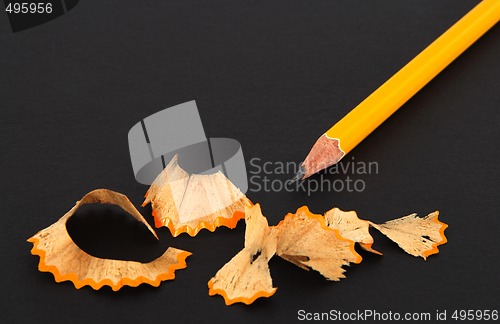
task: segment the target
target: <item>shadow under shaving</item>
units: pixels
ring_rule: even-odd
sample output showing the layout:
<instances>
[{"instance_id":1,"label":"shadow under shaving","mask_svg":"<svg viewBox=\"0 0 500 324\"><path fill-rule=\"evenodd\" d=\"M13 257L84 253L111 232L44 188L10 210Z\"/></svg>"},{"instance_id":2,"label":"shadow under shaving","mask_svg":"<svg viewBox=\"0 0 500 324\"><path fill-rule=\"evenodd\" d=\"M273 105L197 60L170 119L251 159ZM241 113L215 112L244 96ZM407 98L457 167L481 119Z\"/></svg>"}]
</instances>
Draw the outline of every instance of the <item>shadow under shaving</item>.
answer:
<instances>
[{"instance_id":1,"label":"shadow under shaving","mask_svg":"<svg viewBox=\"0 0 500 324\"><path fill-rule=\"evenodd\" d=\"M87 253L95 257L101 258L142 262L144 263L152 261L162 255L166 248L161 244L155 238L146 227L124 211L120 207L111 205L90 204L82 206L66 223L68 233L78 247Z\"/></svg>"}]
</instances>

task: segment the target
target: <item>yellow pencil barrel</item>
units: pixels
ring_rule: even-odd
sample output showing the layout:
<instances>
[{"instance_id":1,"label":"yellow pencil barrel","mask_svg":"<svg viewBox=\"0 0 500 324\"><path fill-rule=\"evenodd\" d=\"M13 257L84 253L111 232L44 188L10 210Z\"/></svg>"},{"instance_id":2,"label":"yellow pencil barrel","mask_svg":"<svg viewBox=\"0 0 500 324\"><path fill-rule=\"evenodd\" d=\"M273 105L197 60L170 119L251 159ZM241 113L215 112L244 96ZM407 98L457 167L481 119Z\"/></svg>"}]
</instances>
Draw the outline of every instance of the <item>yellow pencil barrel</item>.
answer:
<instances>
[{"instance_id":1,"label":"yellow pencil barrel","mask_svg":"<svg viewBox=\"0 0 500 324\"><path fill-rule=\"evenodd\" d=\"M325 133L328 137L339 139L341 148L346 154L350 151L423 87L472 44L500 20L500 0L483 0L475 7L393 76Z\"/></svg>"}]
</instances>

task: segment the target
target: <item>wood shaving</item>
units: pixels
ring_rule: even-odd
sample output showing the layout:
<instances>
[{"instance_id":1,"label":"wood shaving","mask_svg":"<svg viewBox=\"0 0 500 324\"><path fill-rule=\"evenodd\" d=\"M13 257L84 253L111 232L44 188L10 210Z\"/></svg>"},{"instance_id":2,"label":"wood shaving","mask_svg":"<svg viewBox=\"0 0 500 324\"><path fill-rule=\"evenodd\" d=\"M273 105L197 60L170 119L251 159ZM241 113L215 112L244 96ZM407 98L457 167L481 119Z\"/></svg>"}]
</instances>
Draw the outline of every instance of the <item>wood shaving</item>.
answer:
<instances>
[{"instance_id":1,"label":"wood shaving","mask_svg":"<svg viewBox=\"0 0 500 324\"><path fill-rule=\"evenodd\" d=\"M117 205L147 227L157 240L158 238L154 231L125 195L105 189L98 189L88 193L70 210L55 223L31 237L27 241L33 243L32 254L40 256L39 270L43 272L51 272L54 276L56 282L71 281L77 289L87 285L97 290L106 285L116 291L125 285L136 287L142 283L146 283L156 287L163 281L174 279L176 270L186 268L185 259L192 253L170 247L158 258L148 263L97 258L86 253L75 244L68 233L66 227L66 222L82 205L96 203Z\"/></svg>"},{"instance_id":2,"label":"wood shaving","mask_svg":"<svg viewBox=\"0 0 500 324\"><path fill-rule=\"evenodd\" d=\"M268 266L268 262L274 254L306 270L310 268L316 270L329 280L337 280L344 278L342 266L347 265L351 262L360 263L361 257L354 251L354 242L340 236L339 231L327 227L322 216L310 213L306 206L301 208L294 214L289 214L276 226L269 227L266 219L262 214L259 204L251 207L245 207L247 229L245 235L245 247L218 271L208 284L210 295L221 294L227 306L237 302L249 304L261 297L271 297L277 289L272 287L272 281ZM318 245L327 248L319 249Z\"/></svg>"},{"instance_id":3,"label":"wood shaving","mask_svg":"<svg viewBox=\"0 0 500 324\"><path fill-rule=\"evenodd\" d=\"M438 220L438 211L421 218L413 214L378 225L366 220L360 219L354 211L343 211L334 207L323 216L311 213L306 206L299 208L295 214L287 214L278 225L269 227L266 219L262 214L260 205L245 207L246 219L245 248L221 268L209 282L209 295L222 294L227 306L237 302L250 304L260 297L271 297L278 288L273 288L268 262L275 254L305 270L313 269L319 272L327 279L337 281L345 277L343 267L352 263L360 263L363 258L354 250L354 242L359 243L364 249L377 254L382 254L371 248L374 241L369 232L370 225L377 229L404 249L407 253L424 258L438 252L437 246L447 242L443 232L448 226Z\"/></svg>"},{"instance_id":4,"label":"wood shaving","mask_svg":"<svg viewBox=\"0 0 500 324\"><path fill-rule=\"evenodd\" d=\"M440 212L436 211L422 218L418 217L416 213L397 219L389 221L379 225L377 224L369 223L375 228L385 235L390 239L398 244L403 250L412 255L426 259L430 255L438 253L438 246L446 243L447 239L444 234L444 230L449 226L437 220Z\"/></svg>"},{"instance_id":5,"label":"wood shaving","mask_svg":"<svg viewBox=\"0 0 500 324\"><path fill-rule=\"evenodd\" d=\"M334 208L324 213L325 221L328 227L339 230L340 234L344 237L360 244L363 249L381 255L382 253L373 249L372 246L374 240L369 231L370 222L365 220L359 219L355 211L343 211L338 208Z\"/></svg>"},{"instance_id":6,"label":"wood shaving","mask_svg":"<svg viewBox=\"0 0 500 324\"><path fill-rule=\"evenodd\" d=\"M357 263L361 262L361 257L354 249L354 245L353 241L345 238L340 235L339 231L327 227L322 216L313 214L305 206L298 209L295 214L287 214L283 220L276 226L278 239L277 246L277 254L284 259L291 262L304 269L311 268L318 271L327 279L337 281L345 277L343 266L352 263Z\"/></svg>"},{"instance_id":7,"label":"wood shaving","mask_svg":"<svg viewBox=\"0 0 500 324\"><path fill-rule=\"evenodd\" d=\"M156 227L167 226L174 237L184 232L194 236L203 228L213 231L220 226L225 226L229 228L234 228L239 220L245 217L244 212L245 205L251 205L250 201L221 171L211 174L189 174L180 167L176 155L154 181L145 196L144 206L151 202Z\"/></svg>"},{"instance_id":8,"label":"wood shaving","mask_svg":"<svg viewBox=\"0 0 500 324\"><path fill-rule=\"evenodd\" d=\"M444 232L448 225L439 221L438 218L439 212L436 211L422 218L418 217L414 214L409 215L380 224L376 224L370 221L359 219L355 211L343 211L337 208L334 208L324 214L325 220L328 226L339 230L342 236L360 244L361 247L373 253L382 254L372 248L373 238L369 233L370 226L378 230L383 234L396 243L405 251L410 254L417 257L422 257L425 261L428 256L439 252L437 246L441 245L447 242Z\"/></svg>"},{"instance_id":9,"label":"wood shaving","mask_svg":"<svg viewBox=\"0 0 500 324\"><path fill-rule=\"evenodd\" d=\"M237 302L248 304L253 303L258 297L269 297L273 295L277 289L273 287L268 265L268 261L276 253L276 236L268 225L267 220L262 214L258 204L252 207L246 207L245 215L245 219L247 226L245 236L245 247L234 257L219 270L215 276L208 283L210 295L221 294L224 298L226 305L230 305Z\"/></svg>"}]
</instances>

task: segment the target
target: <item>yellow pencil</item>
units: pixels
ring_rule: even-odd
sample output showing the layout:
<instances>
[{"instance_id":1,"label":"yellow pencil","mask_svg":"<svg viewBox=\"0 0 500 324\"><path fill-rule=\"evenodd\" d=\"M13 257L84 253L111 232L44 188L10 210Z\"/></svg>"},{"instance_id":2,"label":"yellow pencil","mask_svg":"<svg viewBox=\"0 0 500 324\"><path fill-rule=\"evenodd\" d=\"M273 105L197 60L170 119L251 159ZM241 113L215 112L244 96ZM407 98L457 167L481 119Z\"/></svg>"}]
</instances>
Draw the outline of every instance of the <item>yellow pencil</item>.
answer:
<instances>
[{"instance_id":1,"label":"yellow pencil","mask_svg":"<svg viewBox=\"0 0 500 324\"><path fill-rule=\"evenodd\" d=\"M289 183L293 183L306 178L317 172L337 163L358 144L432 79L487 31L500 20L500 0L483 0L462 18L375 91L319 138L301 165L297 174Z\"/></svg>"}]
</instances>

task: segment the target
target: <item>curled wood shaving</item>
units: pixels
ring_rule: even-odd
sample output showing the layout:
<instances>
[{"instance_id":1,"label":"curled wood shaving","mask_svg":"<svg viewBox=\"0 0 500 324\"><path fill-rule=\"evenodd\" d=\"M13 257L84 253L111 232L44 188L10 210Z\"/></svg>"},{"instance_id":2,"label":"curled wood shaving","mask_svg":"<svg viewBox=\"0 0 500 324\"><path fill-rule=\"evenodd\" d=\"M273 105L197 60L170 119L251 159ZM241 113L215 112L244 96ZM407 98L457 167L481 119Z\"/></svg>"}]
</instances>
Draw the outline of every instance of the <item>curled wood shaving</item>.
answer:
<instances>
[{"instance_id":1,"label":"curled wood shaving","mask_svg":"<svg viewBox=\"0 0 500 324\"><path fill-rule=\"evenodd\" d=\"M250 201L224 174L219 171L212 174L189 174L178 165L178 159L176 155L154 181L146 194L143 206L151 203L156 227L167 226L174 237L184 232L194 236L203 228L213 231L220 226L225 226L229 228L234 228L239 220L245 217L244 212L244 205L251 205Z\"/></svg>"},{"instance_id":2,"label":"curled wood shaving","mask_svg":"<svg viewBox=\"0 0 500 324\"><path fill-rule=\"evenodd\" d=\"M66 227L66 222L82 205L96 203L117 205L147 227L157 240L157 235L125 195L105 189L98 189L88 193L69 211L55 223L27 240L34 244L31 254L40 256L39 270L43 272L50 272L54 275L56 282L71 281L77 289L87 285L97 290L106 285L116 291L125 285L136 287L142 283L147 283L153 286L159 286L160 282L173 279L175 270L186 268L185 259L192 253L169 247L162 256L148 263L97 258L86 253L75 244L68 233Z\"/></svg>"},{"instance_id":3,"label":"curled wood shaving","mask_svg":"<svg viewBox=\"0 0 500 324\"><path fill-rule=\"evenodd\" d=\"M222 267L208 283L210 295L218 294L223 296L227 305L239 302L249 304L261 297L270 297L276 290L273 286L268 266L269 259L275 254L288 261L306 270L310 268L318 271L329 280L337 280L344 278L342 266L347 265L351 262L360 263L361 257L354 251L354 242L340 236L338 230L329 229L326 225L322 216L310 213L306 206L301 208L294 214L289 214L276 226L268 227L267 220L262 214L259 204L251 207L245 207L247 228L245 235L245 248Z\"/></svg>"}]
</instances>

